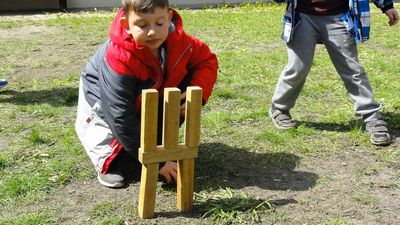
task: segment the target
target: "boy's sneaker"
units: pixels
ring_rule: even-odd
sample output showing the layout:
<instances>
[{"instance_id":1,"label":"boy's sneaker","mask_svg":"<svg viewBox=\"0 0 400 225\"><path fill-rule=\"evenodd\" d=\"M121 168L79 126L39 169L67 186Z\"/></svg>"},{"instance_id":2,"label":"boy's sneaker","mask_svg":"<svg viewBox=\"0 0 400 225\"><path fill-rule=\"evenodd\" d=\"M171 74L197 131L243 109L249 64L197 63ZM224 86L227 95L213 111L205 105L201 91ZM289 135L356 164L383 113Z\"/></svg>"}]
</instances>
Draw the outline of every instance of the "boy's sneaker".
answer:
<instances>
[{"instance_id":1,"label":"boy's sneaker","mask_svg":"<svg viewBox=\"0 0 400 225\"><path fill-rule=\"evenodd\" d=\"M278 109L277 109L273 106L272 106L269 111L269 116L272 120L273 123L277 128L282 129L286 129L295 128L297 125L292 119L291 115L290 115L289 111L282 111Z\"/></svg>"},{"instance_id":2,"label":"boy's sneaker","mask_svg":"<svg viewBox=\"0 0 400 225\"><path fill-rule=\"evenodd\" d=\"M0 79L0 88L7 86L8 82L8 81L4 79Z\"/></svg>"},{"instance_id":3,"label":"boy's sneaker","mask_svg":"<svg viewBox=\"0 0 400 225\"><path fill-rule=\"evenodd\" d=\"M121 175L117 173L111 173L103 174L99 172L97 178L100 184L101 184L107 187L114 188L122 187L124 184L124 177Z\"/></svg>"},{"instance_id":4,"label":"boy's sneaker","mask_svg":"<svg viewBox=\"0 0 400 225\"><path fill-rule=\"evenodd\" d=\"M392 140L387 128L387 123L382 119L376 119L378 120L374 120L365 123L365 130L369 133L370 137L370 140L372 144L380 146L388 145L390 144Z\"/></svg>"}]
</instances>

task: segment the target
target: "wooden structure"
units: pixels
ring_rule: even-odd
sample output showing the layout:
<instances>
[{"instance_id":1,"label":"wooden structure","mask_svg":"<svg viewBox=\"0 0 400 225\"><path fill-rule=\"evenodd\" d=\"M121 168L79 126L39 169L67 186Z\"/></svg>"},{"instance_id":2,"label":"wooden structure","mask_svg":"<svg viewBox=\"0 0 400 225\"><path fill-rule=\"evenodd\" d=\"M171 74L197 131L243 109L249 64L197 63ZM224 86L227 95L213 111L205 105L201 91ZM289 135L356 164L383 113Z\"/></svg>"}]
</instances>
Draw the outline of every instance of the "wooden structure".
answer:
<instances>
[{"instance_id":1,"label":"wooden structure","mask_svg":"<svg viewBox=\"0 0 400 225\"><path fill-rule=\"evenodd\" d=\"M60 10L65 11L67 10L67 0L59 0L59 4Z\"/></svg>"},{"instance_id":2,"label":"wooden structure","mask_svg":"<svg viewBox=\"0 0 400 225\"><path fill-rule=\"evenodd\" d=\"M202 102L202 89L199 87L188 87L186 93L186 102L184 139L184 143L179 143L180 101L181 91L177 88L166 88L164 91L164 108L162 138L162 145L157 145L158 99L158 92L154 89L143 90L142 94L141 129L141 146L139 150L139 159L142 164L142 170L138 211L141 218L150 218L154 217L156 194L157 183L159 167L159 162L172 161L176 160L178 165L177 172L177 208L181 211L190 211L193 206L194 178L194 158L197 157L200 140L200 121Z\"/></svg>"}]
</instances>

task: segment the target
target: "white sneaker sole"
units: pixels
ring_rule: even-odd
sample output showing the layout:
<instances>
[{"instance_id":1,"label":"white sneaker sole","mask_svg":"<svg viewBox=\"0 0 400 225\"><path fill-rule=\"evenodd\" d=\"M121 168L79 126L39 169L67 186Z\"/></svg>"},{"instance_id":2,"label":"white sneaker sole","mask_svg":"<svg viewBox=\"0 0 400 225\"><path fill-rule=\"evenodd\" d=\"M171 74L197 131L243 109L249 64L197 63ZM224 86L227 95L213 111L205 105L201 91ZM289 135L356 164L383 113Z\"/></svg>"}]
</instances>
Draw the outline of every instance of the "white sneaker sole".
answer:
<instances>
[{"instance_id":1,"label":"white sneaker sole","mask_svg":"<svg viewBox=\"0 0 400 225\"><path fill-rule=\"evenodd\" d=\"M99 174L97 177L98 182L104 186L112 188L116 188L121 187L125 184L123 183L118 182L114 183L110 183L106 182L100 178Z\"/></svg>"}]
</instances>

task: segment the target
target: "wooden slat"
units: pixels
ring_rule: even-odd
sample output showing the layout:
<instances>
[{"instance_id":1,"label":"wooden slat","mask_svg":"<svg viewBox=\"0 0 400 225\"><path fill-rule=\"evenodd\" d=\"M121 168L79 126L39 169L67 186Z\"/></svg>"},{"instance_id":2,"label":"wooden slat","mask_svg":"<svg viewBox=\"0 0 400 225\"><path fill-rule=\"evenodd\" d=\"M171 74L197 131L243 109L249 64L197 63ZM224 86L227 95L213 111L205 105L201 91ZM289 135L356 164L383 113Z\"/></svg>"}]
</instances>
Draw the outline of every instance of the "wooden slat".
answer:
<instances>
[{"instance_id":1,"label":"wooden slat","mask_svg":"<svg viewBox=\"0 0 400 225\"><path fill-rule=\"evenodd\" d=\"M164 88L164 104L163 127L162 144L166 150L172 150L176 148L178 144L179 137L180 103L180 90L177 88Z\"/></svg>"},{"instance_id":2,"label":"wooden slat","mask_svg":"<svg viewBox=\"0 0 400 225\"><path fill-rule=\"evenodd\" d=\"M202 102L202 89L199 87L187 87L186 101L185 124L185 145L192 147L198 148L200 141L200 125ZM193 206L194 178L194 159L187 159L185 160L179 160L178 163L177 190L177 207L179 210L184 212L192 210Z\"/></svg>"},{"instance_id":3,"label":"wooden slat","mask_svg":"<svg viewBox=\"0 0 400 225\"><path fill-rule=\"evenodd\" d=\"M188 146L198 146L200 142L200 131L202 100L202 89L199 87L187 87L186 102L185 125L185 144Z\"/></svg>"},{"instance_id":4,"label":"wooden slat","mask_svg":"<svg viewBox=\"0 0 400 225\"><path fill-rule=\"evenodd\" d=\"M177 209L183 212L186 212L192 210L193 206L194 179L194 159L189 159L187 160L180 160L178 161L177 182Z\"/></svg>"},{"instance_id":5,"label":"wooden slat","mask_svg":"<svg viewBox=\"0 0 400 225\"><path fill-rule=\"evenodd\" d=\"M153 164L142 164L141 182L140 186L139 205L138 211L141 218L153 218L154 216L156 195L157 181L158 177L159 163L155 163Z\"/></svg>"},{"instance_id":6,"label":"wooden slat","mask_svg":"<svg viewBox=\"0 0 400 225\"><path fill-rule=\"evenodd\" d=\"M140 139L141 146L141 150L145 152L150 151L155 151L157 144L157 133L158 111L158 94L157 90L153 89L142 90L142 98L141 121L141 141Z\"/></svg>"},{"instance_id":7,"label":"wooden slat","mask_svg":"<svg viewBox=\"0 0 400 225\"><path fill-rule=\"evenodd\" d=\"M159 145L156 151L146 152L141 152L141 154L139 154L139 161L143 164L153 163L157 162L161 162L179 160L197 158L198 154L198 147L189 147L183 144L179 144L175 149L171 149L167 150Z\"/></svg>"},{"instance_id":8,"label":"wooden slat","mask_svg":"<svg viewBox=\"0 0 400 225\"><path fill-rule=\"evenodd\" d=\"M158 91L151 89L142 91L141 132L141 147L139 152L151 152L156 150L157 144L157 133L158 99ZM154 213L156 196L157 181L159 165L157 162L152 164L142 164L142 170L139 201L139 216L142 218L150 218L154 217Z\"/></svg>"}]
</instances>

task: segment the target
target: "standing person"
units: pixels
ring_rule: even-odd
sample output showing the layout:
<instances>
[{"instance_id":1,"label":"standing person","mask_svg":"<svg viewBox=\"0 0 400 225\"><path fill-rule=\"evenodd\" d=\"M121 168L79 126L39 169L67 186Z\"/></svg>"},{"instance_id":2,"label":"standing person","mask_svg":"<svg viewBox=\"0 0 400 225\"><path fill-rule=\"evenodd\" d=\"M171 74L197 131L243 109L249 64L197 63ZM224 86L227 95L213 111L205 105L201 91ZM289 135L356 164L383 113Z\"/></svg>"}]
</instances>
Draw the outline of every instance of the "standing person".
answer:
<instances>
[{"instance_id":1,"label":"standing person","mask_svg":"<svg viewBox=\"0 0 400 225\"><path fill-rule=\"evenodd\" d=\"M6 86L7 86L8 82L6 79L0 79L0 88L2 88Z\"/></svg>"},{"instance_id":2,"label":"standing person","mask_svg":"<svg viewBox=\"0 0 400 225\"><path fill-rule=\"evenodd\" d=\"M200 86L203 90L203 103L207 102L217 78L218 63L216 57L204 43L184 33L182 20L177 12L170 8L168 0L122 0L123 6L111 24L110 37L87 63L81 75L77 118L76 123L76 131L98 174L98 181L103 185L109 187L120 187L124 185L124 169L122 165L128 161L128 166L131 167L138 162L138 149L140 145L140 124L141 90L155 88L161 93L165 87L177 87L181 89L183 98L187 86ZM158 172L169 182L176 178L177 166L175 162L166 162ZM183 104L180 109L185 109Z\"/></svg>"},{"instance_id":3,"label":"standing person","mask_svg":"<svg viewBox=\"0 0 400 225\"><path fill-rule=\"evenodd\" d=\"M366 41L369 37L369 0L287 0L287 8L284 18L284 28L282 34L282 39L287 42L288 61L279 78L272 100L272 105L269 111L269 115L276 127L283 129L293 128L297 125L292 119L289 110L294 107L296 101L303 87L312 64L316 43L323 43L353 102L356 114L361 115L367 132L369 133L371 142L376 145L388 145L392 141L385 122L380 114L381 105L373 99L373 92L369 81L363 67L359 63L356 43ZM373 0L374 4L389 18L389 25L393 27L400 19L392 0Z\"/></svg>"}]
</instances>

